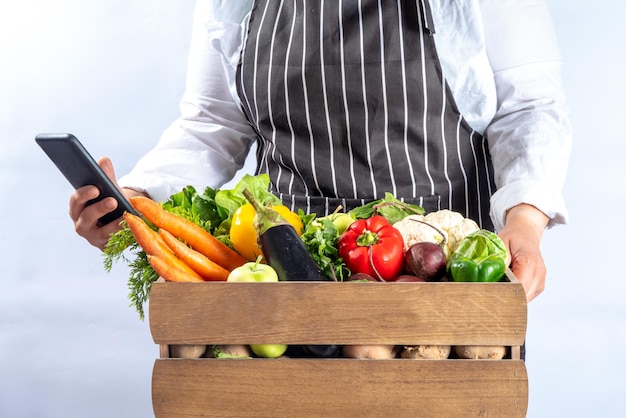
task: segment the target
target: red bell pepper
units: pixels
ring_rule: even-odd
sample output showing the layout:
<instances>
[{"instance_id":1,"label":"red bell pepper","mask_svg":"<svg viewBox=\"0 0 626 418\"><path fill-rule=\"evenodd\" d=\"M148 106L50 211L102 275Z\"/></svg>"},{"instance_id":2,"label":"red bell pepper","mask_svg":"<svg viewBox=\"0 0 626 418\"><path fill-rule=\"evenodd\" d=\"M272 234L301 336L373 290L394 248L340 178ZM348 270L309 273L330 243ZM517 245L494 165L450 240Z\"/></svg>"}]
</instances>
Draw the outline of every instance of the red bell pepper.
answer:
<instances>
[{"instance_id":1,"label":"red bell pepper","mask_svg":"<svg viewBox=\"0 0 626 418\"><path fill-rule=\"evenodd\" d=\"M375 215L366 219L361 219L352 223L340 237L338 241L338 253L352 273L365 273L382 281L394 280L402 273L404 266L404 242L401 233L389 223L387 219L379 215Z\"/></svg>"}]
</instances>

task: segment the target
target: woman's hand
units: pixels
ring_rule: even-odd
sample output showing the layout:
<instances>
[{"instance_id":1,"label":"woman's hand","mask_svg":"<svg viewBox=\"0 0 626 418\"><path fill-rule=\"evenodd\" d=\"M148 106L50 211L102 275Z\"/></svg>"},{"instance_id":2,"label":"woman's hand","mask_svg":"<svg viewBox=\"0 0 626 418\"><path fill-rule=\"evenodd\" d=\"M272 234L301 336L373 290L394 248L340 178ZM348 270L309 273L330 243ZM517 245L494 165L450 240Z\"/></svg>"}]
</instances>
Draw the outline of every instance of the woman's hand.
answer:
<instances>
[{"instance_id":1,"label":"woman's hand","mask_svg":"<svg viewBox=\"0 0 626 418\"><path fill-rule=\"evenodd\" d=\"M121 218L106 225L100 225L98 221L101 217L115 209L117 206L117 201L112 197L104 199L96 203L86 206L86 203L99 195L99 191L97 187L89 185L78 189L70 196L69 207L69 214L74 223L75 229L77 233L88 241L92 245L103 250L111 235L119 230ZM117 185L114 169L110 158L104 157L97 161L109 178ZM142 193L129 189L121 189L126 196L138 195Z\"/></svg>"},{"instance_id":2,"label":"woman's hand","mask_svg":"<svg viewBox=\"0 0 626 418\"><path fill-rule=\"evenodd\" d=\"M529 302L541 293L545 289L546 267L541 252L540 246L543 233L548 223L549 219L545 214L532 205L521 204L510 209L506 216L505 225L499 233L499 235L508 247L511 257L511 269L525 289L527 300Z\"/></svg>"}]
</instances>

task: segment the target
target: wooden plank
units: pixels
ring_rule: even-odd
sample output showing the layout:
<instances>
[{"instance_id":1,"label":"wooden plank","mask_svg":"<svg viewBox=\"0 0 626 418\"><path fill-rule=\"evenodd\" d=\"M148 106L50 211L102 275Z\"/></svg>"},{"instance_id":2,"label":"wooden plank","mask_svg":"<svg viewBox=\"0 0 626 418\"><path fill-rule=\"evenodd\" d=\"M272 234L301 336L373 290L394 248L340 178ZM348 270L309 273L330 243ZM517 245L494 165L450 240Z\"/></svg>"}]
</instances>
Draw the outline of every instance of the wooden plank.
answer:
<instances>
[{"instance_id":1,"label":"wooden plank","mask_svg":"<svg viewBox=\"0 0 626 418\"><path fill-rule=\"evenodd\" d=\"M165 344L160 344L159 347L159 357L162 358L169 358L170 356L170 354L169 345Z\"/></svg>"},{"instance_id":2,"label":"wooden plank","mask_svg":"<svg viewBox=\"0 0 626 418\"><path fill-rule=\"evenodd\" d=\"M487 283L373 283L357 282L335 283L328 282L234 283L154 283L151 292L149 313L152 336L156 344L240 344L263 343L308 344L427 344L519 346L523 343L526 331L527 309L524 291L519 282Z\"/></svg>"},{"instance_id":3,"label":"wooden plank","mask_svg":"<svg viewBox=\"0 0 626 418\"><path fill-rule=\"evenodd\" d=\"M375 416L458 417L525 417L528 400L527 372L523 361L455 360L357 360L337 359L315 360L306 359L178 360L168 359L155 361L153 377L153 406L156 417L206 416L235 417L260 416L318 417Z\"/></svg>"},{"instance_id":4,"label":"wooden plank","mask_svg":"<svg viewBox=\"0 0 626 418\"><path fill-rule=\"evenodd\" d=\"M521 346L514 346L512 347L511 348L511 353L510 355L511 359L516 360L520 360L521 358Z\"/></svg>"}]
</instances>

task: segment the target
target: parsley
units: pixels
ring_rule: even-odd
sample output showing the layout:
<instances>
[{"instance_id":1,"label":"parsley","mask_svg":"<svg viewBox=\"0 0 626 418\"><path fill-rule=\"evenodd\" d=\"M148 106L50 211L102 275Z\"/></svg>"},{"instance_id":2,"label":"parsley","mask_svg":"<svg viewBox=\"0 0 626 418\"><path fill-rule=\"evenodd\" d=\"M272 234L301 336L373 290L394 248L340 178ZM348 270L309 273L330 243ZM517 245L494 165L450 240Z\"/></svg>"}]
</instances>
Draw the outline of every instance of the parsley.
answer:
<instances>
[{"instance_id":1,"label":"parsley","mask_svg":"<svg viewBox=\"0 0 626 418\"><path fill-rule=\"evenodd\" d=\"M339 237L338 231L334 224L327 218L316 218L315 214L305 215L301 209L299 213L304 225L304 231L301 237L308 251L324 273L332 279L336 281L342 281L350 275L350 272L343 260L338 254L338 250L337 245Z\"/></svg>"}]
</instances>

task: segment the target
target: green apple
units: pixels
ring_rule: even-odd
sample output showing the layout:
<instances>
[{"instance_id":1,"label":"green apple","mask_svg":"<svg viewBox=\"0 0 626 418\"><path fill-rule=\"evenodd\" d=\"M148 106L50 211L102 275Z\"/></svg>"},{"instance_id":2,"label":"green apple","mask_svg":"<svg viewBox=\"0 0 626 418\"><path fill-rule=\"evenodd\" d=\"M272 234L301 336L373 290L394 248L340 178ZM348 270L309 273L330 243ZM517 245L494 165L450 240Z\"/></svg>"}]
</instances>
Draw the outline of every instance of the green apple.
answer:
<instances>
[{"instance_id":1,"label":"green apple","mask_svg":"<svg viewBox=\"0 0 626 418\"><path fill-rule=\"evenodd\" d=\"M337 213L332 213L323 217L319 218L321 220L325 219L333 223L339 235L343 234L343 232L356 220L347 213L335 212Z\"/></svg>"},{"instance_id":2,"label":"green apple","mask_svg":"<svg viewBox=\"0 0 626 418\"><path fill-rule=\"evenodd\" d=\"M275 270L270 265L259 263L262 257L258 257L256 261L247 263L231 271L227 279L228 282L278 282L278 276ZM253 344L249 347L257 356L267 358L277 358L284 354L288 346L283 344Z\"/></svg>"},{"instance_id":3,"label":"green apple","mask_svg":"<svg viewBox=\"0 0 626 418\"><path fill-rule=\"evenodd\" d=\"M349 214L345 213L337 213L332 216L331 221L338 231L339 235L343 234L348 227L355 221Z\"/></svg>"},{"instance_id":4,"label":"green apple","mask_svg":"<svg viewBox=\"0 0 626 418\"><path fill-rule=\"evenodd\" d=\"M261 257L258 257L256 261L247 263L231 271L227 279L228 282L278 282L278 276L275 270L269 265L260 263Z\"/></svg>"},{"instance_id":5,"label":"green apple","mask_svg":"<svg viewBox=\"0 0 626 418\"><path fill-rule=\"evenodd\" d=\"M284 344L251 344L250 347L251 349L257 356L267 358L277 358L283 355L287 351L288 346Z\"/></svg>"}]
</instances>

